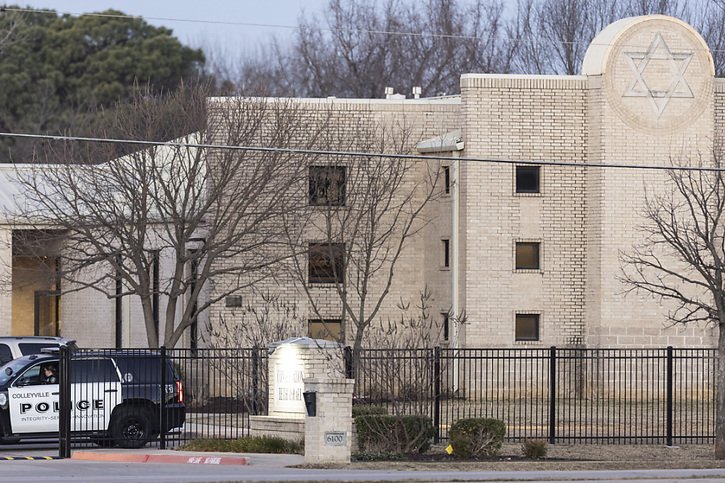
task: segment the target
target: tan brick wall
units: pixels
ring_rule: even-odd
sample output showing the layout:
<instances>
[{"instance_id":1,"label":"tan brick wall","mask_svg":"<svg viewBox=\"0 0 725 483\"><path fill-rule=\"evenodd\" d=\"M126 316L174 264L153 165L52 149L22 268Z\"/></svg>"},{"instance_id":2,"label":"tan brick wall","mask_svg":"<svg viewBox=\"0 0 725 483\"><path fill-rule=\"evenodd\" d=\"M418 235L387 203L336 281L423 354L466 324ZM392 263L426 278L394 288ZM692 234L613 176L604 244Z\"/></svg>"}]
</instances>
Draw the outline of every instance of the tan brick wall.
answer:
<instances>
[{"instance_id":1,"label":"tan brick wall","mask_svg":"<svg viewBox=\"0 0 725 483\"><path fill-rule=\"evenodd\" d=\"M585 173L582 169L546 166L542 168L541 194L523 195L514 193L514 165L469 162L462 165L461 208L461 236L464 246L463 266L465 305L468 317L465 329L465 345L469 347L486 346L509 346L514 344L514 320L516 311L541 313L541 345L579 343L584 331L583 305L585 241L584 230L584 195ZM587 162L587 80L583 78L477 75L465 75L461 82L464 119L465 157L489 159L559 161L582 163ZM530 272L514 271L514 242L518 241L541 241L542 270Z\"/></svg>"},{"instance_id":2,"label":"tan brick wall","mask_svg":"<svg viewBox=\"0 0 725 483\"><path fill-rule=\"evenodd\" d=\"M617 165L651 165L666 166L672 163L696 164L710 159L716 118L713 110L712 73L706 48L686 26L660 17L640 19L619 35L602 62L603 75L592 79L590 98L591 139L596 139L597 147L590 149L594 160ZM634 245L642 242L643 211L646 191L650 197L665 188L665 171L622 169L592 170L588 178L587 212L592 215L587 227L589 243L587 305L588 345L605 347L680 346L712 345L713 332L702 327L672 328L665 317L673 304L659 301L645 294L624 294L628 287L620 281L621 271L620 252L630 253ZM672 72L664 61L665 46L680 59L688 58L680 83L673 88ZM646 63L642 60L645 51L652 52L652 59ZM637 64L641 80L630 66Z\"/></svg>"},{"instance_id":3,"label":"tan brick wall","mask_svg":"<svg viewBox=\"0 0 725 483\"><path fill-rule=\"evenodd\" d=\"M315 132L315 126L323 119L333 126L324 132L323 138L319 143L321 148L346 150L346 146L355 146L353 139L356 133L363 133L371 127L387 126L388 135L402 132L399 126L406 126L409 136L405 145L412 151L416 143L424 139L452 129L458 125L460 105L456 98L441 100L407 100L299 99L292 102L302 110L309 133ZM439 270L437 253L431 254L426 245L428 237L418 236L410 241L397 265L394 282L377 318L384 321L400 319L400 302L413 306L429 282L425 274L432 265ZM292 276L279 268L274 279L267 279L254 284L254 290L243 290L242 295L243 303L260 303L259 292L267 292L281 295L285 301L295 303L302 321L318 317L308 302L308 297ZM313 286L310 291L322 317L340 318L341 306L333 284ZM210 318L212 322L221 318L230 321L240 320L240 309L226 307L223 301L214 305L210 311ZM310 218L300 230L305 230L301 239L307 242L324 241L315 226L315 218ZM213 98L210 102L211 118L219 120L224 114L223 110L229 108L229 101ZM449 307L451 302L440 298L451 298L447 295L437 295L436 307ZM220 266L232 266L237 262L233 256L219 261ZM299 204L307 204L305 186L300 189ZM305 323L300 326L295 324L301 332L287 335L307 335ZM406 182L408 189L421 178L417 175ZM426 221L438 222L436 212L426 216ZM422 175L425 164L413 166ZM375 285L375 293L380 293L382 281ZM351 303L355 306L355 291L351 289ZM373 144L369 150L380 151ZM347 334L349 343L351 332L348 328ZM223 133L219 132L217 140L222 138ZM300 145L306 141L300 138ZM212 298L216 294L212 288Z\"/></svg>"}]
</instances>

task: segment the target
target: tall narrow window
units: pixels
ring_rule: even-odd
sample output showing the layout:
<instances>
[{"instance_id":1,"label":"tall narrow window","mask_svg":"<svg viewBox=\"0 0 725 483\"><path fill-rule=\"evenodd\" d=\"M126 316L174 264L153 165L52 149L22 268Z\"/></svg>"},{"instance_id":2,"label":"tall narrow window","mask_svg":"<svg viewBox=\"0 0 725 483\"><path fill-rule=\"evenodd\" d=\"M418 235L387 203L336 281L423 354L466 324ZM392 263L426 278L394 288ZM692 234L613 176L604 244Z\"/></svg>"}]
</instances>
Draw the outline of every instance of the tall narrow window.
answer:
<instances>
[{"instance_id":1,"label":"tall narrow window","mask_svg":"<svg viewBox=\"0 0 725 483\"><path fill-rule=\"evenodd\" d=\"M190 347L193 356L197 354L199 334L198 333L198 294L194 299L192 305L192 321L190 325ZM198 273L199 261L197 253L197 250L190 250L190 283L189 287L192 294L195 292L198 281Z\"/></svg>"},{"instance_id":2,"label":"tall narrow window","mask_svg":"<svg viewBox=\"0 0 725 483\"><path fill-rule=\"evenodd\" d=\"M516 166L516 193L540 193L540 166Z\"/></svg>"},{"instance_id":3,"label":"tall narrow window","mask_svg":"<svg viewBox=\"0 0 725 483\"><path fill-rule=\"evenodd\" d=\"M123 259L121 255L117 253L115 260L117 266L115 278L115 348L122 348L123 338L122 336L123 332L122 302L123 286L123 282L120 269Z\"/></svg>"},{"instance_id":4,"label":"tall narrow window","mask_svg":"<svg viewBox=\"0 0 725 483\"><path fill-rule=\"evenodd\" d=\"M515 266L517 270L536 270L540 269L540 242L516 242L515 259Z\"/></svg>"},{"instance_id":5,"label":"tall narrow window","mask_svg":"<svg viewBox=\"0 0 725 483\"><path fill-rule=\"evenodd\" d=\"M444 268L450 268L450 240L446 239L441 239L441 247L442 251L441 256L441 266Z\"/></svg>"},{"instance_id":6,"label":"tall narrow window","mask_svg":"<svg viewBox=\"0 0 725 483\"><path fill-rule=\"evenodd\" d=\"M342 166L309 166L309 204L316 206L344 206L346 193L346 167Z\"/></svg>"},{"instance_id":7,"label":"tall narrow window","mask_svg":"<svg viewBox=\"0 0 725 483\"><path fill-rule=\"evenodd\" d=\"M160 323L160 305L159 307L160 299L160 250L155 250L150 253L152 253L152 312L154 324L157 335L159 335Z\"/></svg>"},{"instance_id":8,"label":"tall narrow window","mask_svg":"<svg viewBox=\"0 0 725 483\"><path fill-rule=\"evenodd\" d=\"M342 283L344 279L344 244L340 243L310 243L308 253L308 282L312 284L317 283Z\"/></svg>"},{"instance_id":9,"label":"tall narrow window","mask_svg":"<svg viewBox=\"0 0 725 483\"><path fill-rule=\"evenodd\" d=\"M451 177L450 166L443 166L444 186L444 190L445 194L450 194L451 190Z\"/></svg>"},{"instance_id":10,"label":"tall narrow window","mask_svg":"<svg viewBox=\"0 0 725 483\"><path fill-rule=\"evenodd\" d=\"M540 323L540 314L516 314L515 323L515 341L539 341Z\"/></svg>"},{"instance_id":11,"label":"tall narrow window","mask_svg":"<svg viewBox=\"0 0 725 483\"><path fill-rule=\"evenodd\" d=\"M448 342L449 338L449 330L450 320L449 313L447 312L443 312L442 314L441 312L443 327L443 340Z\"/></svg>"}]
</instances>

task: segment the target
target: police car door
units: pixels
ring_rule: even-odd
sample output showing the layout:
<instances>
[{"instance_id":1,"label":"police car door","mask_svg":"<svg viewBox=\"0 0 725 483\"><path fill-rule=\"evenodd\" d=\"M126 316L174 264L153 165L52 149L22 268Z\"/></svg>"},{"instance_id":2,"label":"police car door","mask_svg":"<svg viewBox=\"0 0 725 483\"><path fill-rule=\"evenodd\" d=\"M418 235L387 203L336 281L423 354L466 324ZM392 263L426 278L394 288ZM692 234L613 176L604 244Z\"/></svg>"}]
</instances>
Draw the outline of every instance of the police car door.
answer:
<instances>
[{"instance_id":1,"label":"police car door","mask_svg":"<svg viewBox=\"0 0 725 483\"><path fill-rule=\"evenodd\" d=\"M58 432L58 384L43 384L41 380L41 367L44 363L39 363L28 368L8 390L10 416L12 432L16 434Z\"/></svg>"},{"instance_id":2,"label":"police car door","mask_svg":"<svg viewBox=\"0 0 725 483\"><path fill-rule=\"evenodd\" d=\"M89 358L83 359L71 360L71 396L72 406L71 427L72 431L100 431L108 428L113 408L122 402L120 376L114 361L108 358Z\"/></svg>"}]
</instances>

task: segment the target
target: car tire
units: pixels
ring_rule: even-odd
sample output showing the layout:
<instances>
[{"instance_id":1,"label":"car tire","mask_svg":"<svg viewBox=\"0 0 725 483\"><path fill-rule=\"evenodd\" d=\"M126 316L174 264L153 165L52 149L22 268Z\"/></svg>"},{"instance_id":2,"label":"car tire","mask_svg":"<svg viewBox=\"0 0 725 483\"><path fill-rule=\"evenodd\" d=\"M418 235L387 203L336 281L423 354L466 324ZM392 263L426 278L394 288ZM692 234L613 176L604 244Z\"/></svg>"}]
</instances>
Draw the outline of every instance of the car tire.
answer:
<instances>
[{"instance_id":1,"label":"car tire","mask_svg":"<svg viewBox=\"0 0 725 483\"><path fill-rule=\"evenodd\" d=\"M151 414L146 408L122 406L115 412L111 425L111 431L112 441L118 446L122 448L141 448L151 439L153 427Z\"/></svg>"}]
</instances>

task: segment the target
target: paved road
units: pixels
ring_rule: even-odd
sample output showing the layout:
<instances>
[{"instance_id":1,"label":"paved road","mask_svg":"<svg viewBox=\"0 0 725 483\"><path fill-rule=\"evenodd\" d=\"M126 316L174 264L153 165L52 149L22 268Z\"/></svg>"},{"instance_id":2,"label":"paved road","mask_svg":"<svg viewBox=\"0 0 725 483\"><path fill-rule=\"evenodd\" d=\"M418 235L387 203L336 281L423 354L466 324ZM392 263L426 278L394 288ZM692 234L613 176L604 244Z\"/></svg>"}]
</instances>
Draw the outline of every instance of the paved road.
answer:
<instances>
[{"instance_id":1,"label":"paved road","mask_svg":"<svg viewBox=\"0 0 725 483\"><path fill-rule=\"evenodd\" d=\"M436 471L335 470L300 469L288 467L303 463L303 457L298 455L267 455L251 454L246 456L251 463L246 466L230 466L179 464L128 463L69 460L0 461L0 482L5 483L137 483L249 482L330 481L387 482L409 481L422 482L468 481L494 482L513 481L571 482L582 481L620 481L633 480L637 483L659 483L689 480L699 483L725 482L725 469L697 470L658 470L509 472L480 471L476 472ZM41 456L57 454L57 447L50 445L0 447L0 456ZM146 448L143 452L148 453L156 450ZM127 454L129 450L103 450L108 451L122 451Z\"/></svg>"}]
</instances>

